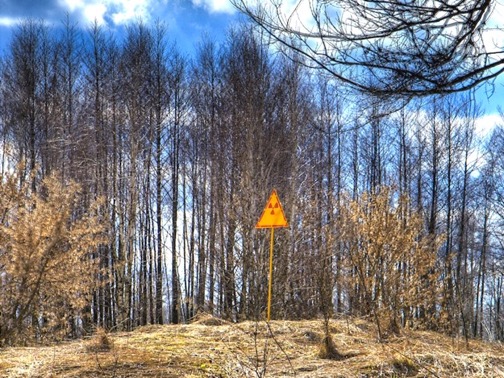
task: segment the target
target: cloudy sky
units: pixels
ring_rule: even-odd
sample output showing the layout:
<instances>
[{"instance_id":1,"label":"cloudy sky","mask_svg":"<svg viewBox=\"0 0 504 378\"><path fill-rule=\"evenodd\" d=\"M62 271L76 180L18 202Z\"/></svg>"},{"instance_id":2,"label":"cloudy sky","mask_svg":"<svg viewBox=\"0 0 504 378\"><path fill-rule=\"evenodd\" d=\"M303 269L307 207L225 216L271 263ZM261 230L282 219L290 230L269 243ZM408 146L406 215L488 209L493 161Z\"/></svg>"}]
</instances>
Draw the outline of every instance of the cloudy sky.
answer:
<instances>
[{"instance_id":1,"label":"cloudy sky","mask_svg":"<svg viewBox=\"0 0 504 378\"><path fill-rule=\"evenodd\" d=\"M0 49L4 50L9 42L11 30L17 22L28 17L39 18L56 25L62 21L68 13L73 21L77 21L80 26L86 26L96 20L101 24L105 24L114 29L119 29L124 25L130 22L141 19L146 22L158 19L165 22L172 38L180 47L189 49L201 36L204 31L218 38L224 34L227 27L238 17L229 0L0 0Z\"/></svg>"},{"instance_id":2,"label":"cloudy sky","mask_svg":"<svg viewBox=\"0 0 504 378\"><path fill-rule=\"evenodd\" d=\"M183 51L190 53L194 50L194 45L201 37L204 31L218 41L224 37L226 29L234 22L238 20L239 16L228 0L0 0L0 55L7 49L12 30L18 22L29 17L42 19L53 25L61 24L68 12L72 21L77 21L79 26L86 27L96 19L100 24L108 25L112 30L120 31L122 26L140 19L146 22L157 20L164 21L167 26L170 39L176 41L178 47ZM504 104L504 78L499 78L494 87L493 95L488 99L488 92L490 88L486 87L479 93L478 98L486 114L496 114L498 105ZM498 27L502 26L504 18L504 6L498 1L490 23L498 23L489 36L493 41L497 40L502 43L504 34ZM306 1L305 8L294 7L298 10L301 23L307 22L304 18L310 14ZM293 4L298 2L291 0L287 0L282 3L287 6L286 11L292 10Z\"/></svg>"}]
</instances>

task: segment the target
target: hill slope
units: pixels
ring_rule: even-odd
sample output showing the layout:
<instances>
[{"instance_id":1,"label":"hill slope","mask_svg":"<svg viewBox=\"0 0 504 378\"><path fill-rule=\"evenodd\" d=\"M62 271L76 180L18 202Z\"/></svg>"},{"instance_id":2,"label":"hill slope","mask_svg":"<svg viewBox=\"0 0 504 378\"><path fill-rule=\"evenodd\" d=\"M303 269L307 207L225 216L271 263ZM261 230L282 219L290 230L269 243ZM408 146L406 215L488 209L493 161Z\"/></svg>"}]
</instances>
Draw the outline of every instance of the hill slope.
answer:
<instances>
[{"instance_id":1,"label":"hill slope","mask_svg":"<svg viewBox=\"0 0 504 378\"><path fill-rule=\"evenodd\" d=\"M129 333L119 333L97 336L84 340L64 343L53 346L26 348L11 348L0 350L0 377L228 377L452 377L504 377L504 345L470 341L467 347L465 342L431 332L406 331L399 337L392 337L383 344L377 343L373 324L362 320L331 320L330 328L332 336L339 351L346 356L343 360L325 360L318 357L322 336L322 321L272 321L269 328L265 323L246 322L237 324L228 323L206 316L189 325L146 326Z\"/></svg>"}]
</instances>

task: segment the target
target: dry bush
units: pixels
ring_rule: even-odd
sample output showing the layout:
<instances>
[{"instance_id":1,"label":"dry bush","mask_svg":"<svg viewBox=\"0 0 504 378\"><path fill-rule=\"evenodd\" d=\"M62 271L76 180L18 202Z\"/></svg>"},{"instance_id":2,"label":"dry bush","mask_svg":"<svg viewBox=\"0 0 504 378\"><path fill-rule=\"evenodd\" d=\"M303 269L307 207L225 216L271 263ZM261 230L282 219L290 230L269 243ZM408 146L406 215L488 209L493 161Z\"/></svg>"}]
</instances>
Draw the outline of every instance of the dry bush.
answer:
<instances>
[{"instance_id":1,"label":"dry bush","mask_svg":"<svg viewBox=\"0 0 504 378\"><path fill-rule=\"evenodd\" d=\"M423 215L414 209L405 195L395 199L396 194L392 188L382 187L379 193L363 193L359 199L343 201L344 205L340 207L340 217L339 230L346 249L344 263L348 272L344 282L353 301L356 305L357 314L364 316L372 316L377 326L378 339L382 340L389 334L400 335L399 320L402 316L406 316L409 322L425 322L433 319L427 319L428 309L435 305L440 288L437 284L439 271L436 266L437 251L443 240L441 236L424 235ZM421 319L417 319L412 312L420 307L426 315Z\"/></svg>"},{"instance_id":2,"label":"dry bush","mask_svg":"<svg viewBox=\"0 0 504 378\"><path fill-rule=\"evenodd\" d=\"M227 321L204 312L199 312L198 314L191 319L190 323L193 324L197 324L209 326L219 326L229 324Z\"/></svg>"},{"instance_id":3,"label":"dry bush","mask_svg":"<svg viewBox=\"0 0 504 378\"><path fill-rule=\"evenodd\" d=\"M64 181L56 175L47 176L39 186L38 191L34 192L29 184L19 184L19 178L14 175L0 179L0 269L0 345L5 344L9 345L47 338L60 338L67 335L75 317L80 316L89 302L91 293L96 284L96 275L99 269L99 261L91 254L103 241L104 229L97 211L99 203L94 203L87 209L82 207L82 193L79 185L72 181Z\"/></svg>"},{"instance_id":4,"label":"dry bush","mask_svg":"<svg viewBox=\"0 0 504 378\"><path fill-rule=\"evenodd\" d=\"M99 352L107 352L113 349L114 345L113 341L108 335L104 328L98 327L95 334L91 339L90 343L86 347L86 351L94 353Z\"/></svg>"},{"instance_id":5,"label":"dry bush","mask_svg":"<svg viewBox=\"0 0 504 378\"><path fill-rule=\"evenodd\" d=\"M415 376L418 372L418 367L413 360L401 354L396 353L392 359L391 364L396 371L401 374L408 376Z\"/></svg>"},{"instance_id":6,"label":"dry bush","mask_svg":"<svg viewBox=\"0 0 504 378\"><path fill-rule=\"evenodd\" d=\"M303 336L307 341L308 342L314 342L319 343L323 340L322 339L321 335L316 332L310 330L303 332Z\"/></svg>"},{"instance_id":7,"label":"dry bush","mask_svg":"<svg viewBox=\"0 0 504 378\"><path fill-rule=\"evenodd\" d=\"M342 360L346 357L338 351L330 334L326 334L323 338L320 347L318 355L320 359Z\"/></svg>"}]
</instances>

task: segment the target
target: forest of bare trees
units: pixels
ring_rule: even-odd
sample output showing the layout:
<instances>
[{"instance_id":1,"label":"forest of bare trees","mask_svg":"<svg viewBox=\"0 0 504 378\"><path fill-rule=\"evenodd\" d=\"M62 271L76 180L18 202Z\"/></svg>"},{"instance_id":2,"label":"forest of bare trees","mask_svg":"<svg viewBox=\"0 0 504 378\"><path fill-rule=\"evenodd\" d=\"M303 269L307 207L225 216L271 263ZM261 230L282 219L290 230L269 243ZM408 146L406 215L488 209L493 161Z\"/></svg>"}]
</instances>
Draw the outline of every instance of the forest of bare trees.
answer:
<instances>
[{"instance_id":1,"label":"forest of bare trees","mask_svg":"<svg viewBox=\"0 0 504 378\"><path fill-rule=\"evenodd\" d=\"M68 20L53 28L33 19L20 24L13 34L9 47L0 58L0 140L2 192L0 211L0 345L57 333L78 336L99 326L111 330L129 330L141 325L185 322L201 311L231 320L264 319L267 290L269 233L254 228L273 187L277 190L290 227L276 232L272 319L316 318L323 315L368 317L378 321L381 337L404 327L428 328L454 335L504 341L504 127L497 126L486 136L476 128L481 112L472 92L433 95L403 104L378 102L369 95L344 92L327 72L312 70L294 55L276 53L251 26L245 23L230 30L221 44L204 37L189 57L179 52L162 23L131 23L121 39L102 26L92 25L85 29ZM42 257L44 265L58 258L52 272L33 277L30 269L42 264L32 252L55 236L41 234L38 217L20 224L21 207L36 215L53 201L68 203L68 207L51 207L42 218L67 225L70 229ZM70 268L57 251L72 255Z\"/></svg>"}]
</instances>

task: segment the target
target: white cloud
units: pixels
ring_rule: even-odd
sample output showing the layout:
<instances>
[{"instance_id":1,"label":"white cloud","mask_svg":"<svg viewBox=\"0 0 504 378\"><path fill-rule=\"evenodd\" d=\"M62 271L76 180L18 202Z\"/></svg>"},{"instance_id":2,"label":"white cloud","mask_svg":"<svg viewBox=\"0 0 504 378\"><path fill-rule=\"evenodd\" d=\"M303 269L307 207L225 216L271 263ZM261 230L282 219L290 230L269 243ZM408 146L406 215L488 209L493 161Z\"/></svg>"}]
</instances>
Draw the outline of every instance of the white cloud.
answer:
<instances>
[{"instance_id":1,"label":"white cloud","mask_svg":"<svg viewBox=\"0 0 504 378\"><path fill-rule=\"evenodd\" d=\"M72 12L85 6L84 1L82 0L63 0L62 3L67 6L69 11Z\"/></svg>"},{"instance_id":2,"label":"white cloud","mask_svg":"<svg viewBox=\"0 0 504 378\"><path fill-rule=\"evenodd\" d=\"M104 17L107 10L106 6L105 5L100 3L101 4L93 4L89 5L83 9L83 14L87 22L91 21L92 22L96 20L98 24L103 24L104 22Z\"/></svg>"},{"instance_id":3,"label":"white cloud","mask_svg":"<svg viewBox=\"0 0 504 378\"><path fill-rule=\"evenodd\" d=\"M153 0L59 0L70 12L80 12L83 16L85 22L92 22L96 20L99 24L105 23L105 18L108 17L116 24L123 24L133 20L142 19L146 20L149 19L149 8Z\"/></svg>"},{"instance_id":4,"label":"white cloud","mask_svg":"<svg viewBox=\"0 0 504 378\"><path fill-rule=\"evenodd\" d=\"M11 27L19 23L20 19L19 18L1 17L0 18L0 26Z\"/></svg>"},{"instance_id":5,"label":"white cloud","mask_svg":"<svg viewBox=\"0 0 504 378\"><path fill-rule=\"evenodd\" d=\"M235 14L236 10L229 0L192 0L193 5L203 8L210 13L220 13Z\"/></svg>"},{"instance_id":6,"label":"white cloud","mask_svg":"<svg viewBox=\"0 0 504 378\"><path fill-rule=\"evenodd\" d=\"M113 12L111 16L113 20L116 24L120 24L129 22L129 21L141 18L144 19L149 19L149 10L150 0L110 0L109 3L112 3L116 8L117 6L117 11Z\"/></svg>"},{"instance_id":7,"label":"white cloud","mask_svg":"<svg viewBox=\"0 0 504 378\"><path fill-rule=\"evenodd\" d=\"M475 131L477 136L483 140L488 140L490 137L492 132L497 125L504 123L500 115L494 113L486 115L480 117L475 120ZM476 148L472 149L469 155L468 160L470 166L475 168L471 173L472 177L476 178L480 175L480 171L485 162L484 158L483 158L485 154L484 150L483 145L479 144Z\"/></svg>"},{"instance_id":8,"label":"white cloud","mask_svg":"<svg viewBox=\"0 0 504 378\"><path fill-rule=\"evenodd\" d=\"M493 27L503 26L502 25L504 18L504 4L500 1L495 1L494 4L494 8L492 12L491 16L488 21L488 24Z\"/></svg>"},{"instance_id":9,"label":"white cloud","mask_svg":"<svg viewBox=\"0 0 504 378\"><path fill-rule=\"evenodd\" d=\"M489 136L494 128L498 125L503 123L503 120L499 114L488 114L478 118L475 121L475 130L478 136L483 137L483 138Z\"/></svg>"},{"instance_id":10,"label":"white cloud","mask_svg":"<svg viewBox=\"0 0 504 378\"><path fill-rule=\"evenodd\" d=\"M311 2L306 0L290 0L282 4L284 14L287 15L289 21L291 26L299 30L308 29L308 30L315 25L313 18L311 7Z\"/></svg>"},{"instance_id":11,"label":"white cloud","mask_svg":"<svg viewBox=\"0 0 504 378\"><path fill-rule=\"evenodd\" d=\"M493 52L502 52L502 47L504 44L504 31L502 30L504 17L504 5L499 1L497 1L493 10L491 16L487 22L487 26L483 33L483 40L488 51ZM500 54L493 59L502 59L502 54Z\"/></svg>"}]
</instances>

